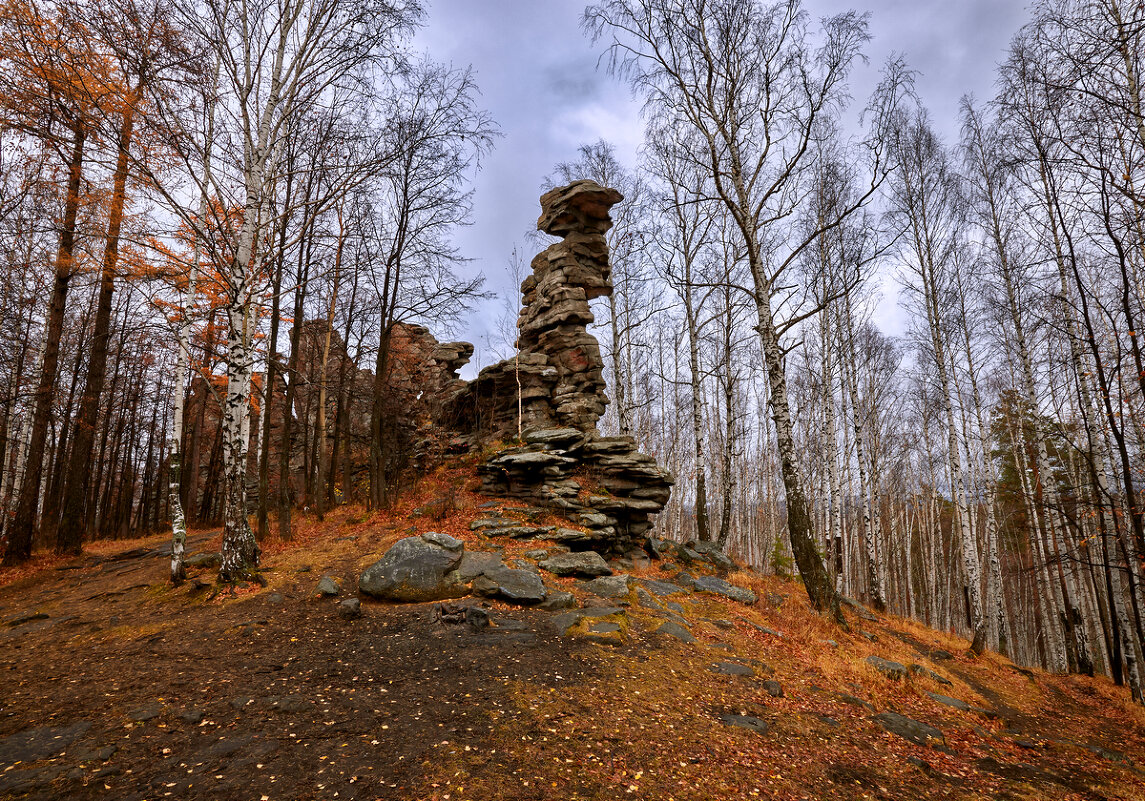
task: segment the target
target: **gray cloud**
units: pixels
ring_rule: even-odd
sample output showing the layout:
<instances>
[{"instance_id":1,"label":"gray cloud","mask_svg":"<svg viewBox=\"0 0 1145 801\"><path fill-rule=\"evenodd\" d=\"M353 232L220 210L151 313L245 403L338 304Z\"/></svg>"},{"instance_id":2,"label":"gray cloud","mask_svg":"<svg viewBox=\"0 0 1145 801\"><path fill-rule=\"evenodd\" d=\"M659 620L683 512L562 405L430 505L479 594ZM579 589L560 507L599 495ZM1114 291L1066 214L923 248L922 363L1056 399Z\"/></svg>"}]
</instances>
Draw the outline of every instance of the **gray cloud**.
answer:
<instances>
[{"instance_id":1,"label":"gray cloud","mask_svg":"<svg viewBox=\"0 0 1145 801\"><path fill-rule=\"evenodd\" d=\"M577 146L604 136L614 142L621 157L634 164L641 133L639 106L628 90L604 72L601 48L592 46L579 27L584 0L431 0L428 23L415 44L438 59L474 67L486 106L506 134L475 179L475 225L458 233L457 242L473 261L465 269L484 272L498 298L477 311L458 335L476 343L481 364L492 360L483 350L506 294L517 294L504 269L514 245L522 244L538 213L537 199L541 182L557 163L574 158ZM950 141L957 137L959 99L968 92L983 100L992 97L996 65L1004 59L1009 40L1026 18L1023 3L1013 1L879 0L857 10L869 10L872 41L866 51L871 63L858 69L851 83L857 109L877 83L881 66L892 53L902 53L918 74L918 92L932 112L937 129ZM877 319L891 333L902 329L892 286L884 281L884 300ZM855 7L842 0L815 0L806 6L816 19Z\"/></svg>"}]
</instances>

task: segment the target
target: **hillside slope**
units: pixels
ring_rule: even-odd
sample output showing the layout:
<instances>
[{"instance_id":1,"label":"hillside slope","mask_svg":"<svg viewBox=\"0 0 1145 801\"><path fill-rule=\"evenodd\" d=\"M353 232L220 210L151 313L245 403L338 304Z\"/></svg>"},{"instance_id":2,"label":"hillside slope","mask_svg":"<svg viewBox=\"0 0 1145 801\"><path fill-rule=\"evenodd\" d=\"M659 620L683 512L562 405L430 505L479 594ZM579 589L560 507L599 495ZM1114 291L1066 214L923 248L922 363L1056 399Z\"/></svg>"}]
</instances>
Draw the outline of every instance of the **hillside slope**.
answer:
<instances>
[{"instance_id":1,"label":"hillside slope","mask_svg":"<svg viewBox=\"0 0 1145 801\"><path fill-rule=\"evenodd\" d=\"M900 619L848 606L849 632L811 613L798 583L735 571L727 579L757 595L751 604L681 587L688 582L666 558L628 568L627 591L612 599L595 596L579 580L543 574L547 585L573 592L581 612L549 611L472 597L455 602L487 609L493 624L450 622L456 607L427 604L362 603L362 616L344 620L337 599L316 594L319 579L329 574L352 596L359 574L399 537L435 529L465 539L469 550L500 550L505 560L534 561L546 543L487 538L469 531L473 518L523 513L461 490L465 477L445 471L387 516L345 509L301 527L295 543L270 543L264 555L267 583L216 594L209 566L180 589L166 584L165 538L102 548L75 562L45 565L28 575L0 575L0 796L13 798L458 799L606 799L869 798L1144 799L1145 712L1109 681L1026 671L995 655L972 658L964 641ZM205 554L218 547L218 532L198 532L190 550ZM697 578L714 570L693 564Z\"/></svg>"}]
</instances>

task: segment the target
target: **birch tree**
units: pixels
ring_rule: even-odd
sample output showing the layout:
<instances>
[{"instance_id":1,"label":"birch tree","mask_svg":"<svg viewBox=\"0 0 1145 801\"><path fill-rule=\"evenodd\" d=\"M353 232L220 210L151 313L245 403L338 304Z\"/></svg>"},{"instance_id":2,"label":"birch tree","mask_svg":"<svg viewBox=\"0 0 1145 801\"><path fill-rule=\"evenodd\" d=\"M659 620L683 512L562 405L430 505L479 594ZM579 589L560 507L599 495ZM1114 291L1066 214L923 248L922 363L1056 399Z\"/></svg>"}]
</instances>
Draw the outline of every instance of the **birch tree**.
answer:
<instances>
[{"instance_id":1,"label":"birch tree","mask_svg":"<svg viewBox=\"0 0 1145 801\"><path fill-rule=\"evenodd\" d=\"M949 484L956 511L965 580L966 621L980 650L985 635L980 558L971 518L970 487L958 434L951 343L956 323L950 318L955 307L957 250L965 245L961 232L963 207L957 177L945 148L931 128L927 114L921 108L902 123L896 135L897 172L891 186L891 213L900 219L906 232L903 256L910 279L907 286L915 293L926 326L922 334L935 372L937 397L943 411Z\"/></svg>"},{"instance_id":2,"label":"birch tree","mask_svg":"<svg viewBox=\"0 0 1145 801\"><path fill-rule=\"evenodd\" d=\"M712 179L713 193L735 222L748 264L786 501L788 540L813 607L840 620L839 602L813 538L811 512L796 454L786 376L784 334L815 311L792 304L786 287L791 267L815 236L794 232L786 222L805 191L816 138L824 133L821 123L844 107L847 99L847 78L868 39L866 18L852 12L824 19L819 36L813 35L807 14L797 0L766 6L755 0L607 0L587 7L583 23L595 39L606 38L614 72L628 79L652 110L663 109L678 124L691 128L702 143L702 157ZM834 227L869 201L885 176L884 128L904 82L898 72L880 86L870 114L871 134L861 145L856 159L867 168L869 182L856 199L823 227Z\"/></svg>"},{"instance_id":3,"label":"birch tree","mask_svg":"<svg viewBox=\"0 0 1145 801\"><path fill-rule=\"evenodd\" d=\"M414 0L260 0L255 3L209 0L198 17L187 19L196 24L199 35L217 50L225 131L231 136L225 169L216 170L214 188L221 197L229 194L222 181L233 180L243 214L225 270L227 335L226 355L227 387L223 407L224 534L220 579L233 582L258 566L259 549L247 517L246 481L251 379L254 368L255 299L268 223L274 216L272 186L284 139L307 112L327 104L363 96L370 76L398 67L397 43L421 15Z\"/></svg>"}]
</instances>

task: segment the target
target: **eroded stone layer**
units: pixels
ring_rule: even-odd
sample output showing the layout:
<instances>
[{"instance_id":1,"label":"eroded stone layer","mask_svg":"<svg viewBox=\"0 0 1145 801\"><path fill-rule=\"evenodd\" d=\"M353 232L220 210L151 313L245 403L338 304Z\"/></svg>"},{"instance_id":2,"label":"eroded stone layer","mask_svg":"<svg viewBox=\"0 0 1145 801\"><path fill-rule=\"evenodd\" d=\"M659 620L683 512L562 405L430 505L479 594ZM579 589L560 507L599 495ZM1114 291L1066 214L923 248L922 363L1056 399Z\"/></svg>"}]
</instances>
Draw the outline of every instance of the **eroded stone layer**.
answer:
<instances>
[{"instance_id":1,"label":"eroded stone layer","mask_svg":"<svg viewBox=\"0 0 1145 801\"><path fill-rule=\"evenodd\" d=\"M538 229L563 238L532 259L532 274L523 281L517 357L486 368L450 405L456 426L495 439L514 439L524 430L523 443L498 452L479 467L486 493L528 499L563 511L571 521L588 529L587 533L566 532L567 544L574 548L621 552L637 543L652 526L650 518L667 504L673 479L652 457L639 452L632 438L602 438L595 428L608 403L599 343L585 328L594 320L588 301L612 293L606 233L612 225L608 209L623 198L619 193L590 181L577 181L543 194Z\"/></svg>"}]
</instances>

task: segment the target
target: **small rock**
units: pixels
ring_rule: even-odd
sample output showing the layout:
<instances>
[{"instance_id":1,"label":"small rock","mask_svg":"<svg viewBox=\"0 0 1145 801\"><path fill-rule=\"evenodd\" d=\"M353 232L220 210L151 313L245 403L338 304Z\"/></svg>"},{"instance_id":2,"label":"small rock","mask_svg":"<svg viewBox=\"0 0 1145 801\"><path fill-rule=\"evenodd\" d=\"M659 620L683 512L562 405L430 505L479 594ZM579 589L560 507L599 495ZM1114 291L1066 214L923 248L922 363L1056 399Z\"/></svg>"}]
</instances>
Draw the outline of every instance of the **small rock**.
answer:
<instances>
[{"instance_id":1,"label":"small rock","mask_svg":"<svg viewBox=\"0 0 1145 801\"><path fill-rule=\"evenodd\" d=\"M742 728L762 734L767 733L769 726L767 722L757 717L732 714L720 714L719 718L721 722L728 726Z\"/></svg>"},{"instance_id":2,"label":"small rock","mask_svg":"<svg viewBox=\"0 0 1145 801\"><path fill-rule=\"evenodd\" d=\"M873 719L885 730L919 745L928 745L931 740L944 742L943 734L936 728L894 712L884 712L874 716Z\"/></svg>"},{"instance_id":3,"label":"small rock","mask_svg":"<svg viewBox=\"0 0 1145 801\"><path fill-rule=\"evenodd\" d=\"M221 567L222 561L222 554L219 552L209 553L198 553L184 559L184 565L188 568L207 568L209 569Z\"/></svg>"},{"instance_id":4,"label":"small rock","mask_svg":"<svg viewBox=\"0 0 1145 801\"><path fill-rule=\"evenodd\" d=\"M722 675L741 676L755 676L755 672L752 668L742 664L727 662L721 662L709 667L709 670Z\"/></svg>"},{"instance_id":5,"label":"small rock","mask_svg":"<svg viewBox=\"0 0 1145 801\"><path fill-rule=\"evenodd\" d=\"M353 620L361 617L362 613L359 598L347 598L338 603L337 610L339 617L344 620Z\"/></svg>"},{"instance_id":6,"label":"small rock","mask_svg":"<svg viewBox=\"0 0 1145 801\"><path fill-rule=\"evenodd\" d=\"M773 697L779 698L784 697L784 692L779 682L774 680L766 680L763 684L765 690Z\"/></svg>"},{"instance_id":7,"label":"small rock","mask_svg":"<svg viewBox=\"0 0 1145 801\"><path fill-rule=\"evenodd\" d=\"M588 631L592 633L615 633L621 631L621 627L619 624L612 622L600 622L590 625Z\"/></svg>"},{"instance_id":8,"label":"small rock","mask_svg":"<svg viewBox=\"0 0 1145 801\"><path fill-rule=\"evenodd\" d=\"M661 611L663 607L656 599L641 586L637 586L635 590L636 598L639 605L643 608L656 611Z\"/></svg>"},{"instance_id":9,"label":"small rock","mask_svg":"<svg viewBox=\"0 0 1145 801\"><path fill-rule=\"evenodd\" d=\"M885 659L875 655L871 655L866 658L866 663L893 680L899 680L904 679L907 675L907 668L900 663Z\"/></svg>"},{"instance_id":10,"label":"small rock","mask_svg":"<svg viewBox=\"0 0 1145 801\"><path fill-rule=\"evenodd\" d=\"M685 571L680 571L674 575L672 580L674 584L691 590L695 590L697 579L692 575Z\"/></svg>"},{"instance_id":11,"label":"small rock","mask_svg":"<svg viewBox=\"0 0 1145 801\"><path fill-rule=\"evenodd\" d=\"M554 555L545 559L539 563L539 567L560 576L576 575L588 577L608 576L612 574L612 570L600 554L593 551L584 551L559 554Z\"/></svg>"},{"instance_id":12,"label":"small rock","mask_svg":"<svg viewBox=\"0 0 1145 801\"><path fill-rule=\"evenodd\" d=\"M237 697L230 700L230 705L233 709L241 711L243 709L253 701L253 699L246 697Z\"/></svg>"},{"instance_id":13,"label":"small rock","mask_svg":"<svg viewBox=\"0 0 1145 801\"><path fill-rule=\"evenodd\" d=\"M389 600L408 602L430 601L458 597L467 593L467 588L445 578L446 574L458 566L462 559L464 548L460 540L430 532L420 537L407 537L394 544L381 559L366 569L359 579L359 589L365 594Z\"/></svg>"},{"instance_id":14,"label":"small rock","mask_svg":"<svg viewBox=\"0 0 1145 801\"><path fill-rule=\"evenodd\" d=\"M935 701L946 706L957 709L961 711L970 711L970 705L963 701L947 696L926 691L926 695Z\"/></svg>"},{"instance_id":15,"label":"small rock","mask_svg":"<svg viewBox=\"0 0 1145 801\"><path fill-rule=\"evenodd\" d=\"M162 711L162 705L157 702L154 702L128 712L128 717L135 722L145 722L153 719L159 716Z\"/></svg>"},{"instance_id":16,"label":"small rock","mask_svg":"<svg viewBox=\"0 0 1145 801\"><path fill-rule=\"evenodd\" d=\"M952 686L952 682L944 677L919 664L912 664L908 667L908 671L913 675L923 675L945 686Z\"/></svg>"},{"instance_id":17,"label":"small rock","mask_svg":"<svg viewBox=\"0 0 1145 801\"><path fill-rule=\"evenodd\" d=\"M178 717L189 724L194 725L198 725L204 719L204 713L198 709L190 708L179 713Z\"/></svg>"},{"instance_id":18,"label":"small rock","mask_svg":"<svg viewBox=\"0 0 1145 801\"><path fill-rule=\"evenodd\" d=\"M631 565L630 569L641 570L645 570L651 567L652 561L642 549L634 549L626 552L625 557Z\"/></svg>"},{"instance_id":19,"label":"small rock","mask_svg":"<svg viewBox=\"0 0 1145 801\"><path fill-rule=\"evenodd\" d=\"M547 539L554 542L561 543L578 543L590 540L590 535L584 532L567 528L557 528L547 534Z\"/></svg>"},{"instance_id":20,"label":"small rock","mask_svg":"<svg viewBox=\"0 0 1145 801\"><path fill-rule=\"evenodd\" d=\"M685 643L691 644L696 641L695 637L684 627L671 621L666 621L659 626L654 632L658 634L665 634L673 637Z\"/></svg>"},{"instance_id":21,"label":"small rock","mask_svg":"<svg viewBox=\"0 0 1145 801\"><path fill-rule=\"evenodd\" d=\"M273 592L268 595L266 600L269 604L278 605L284 603L284 598L282 594L277 592Z\"/></svg>"},{"instance_id":22,"label":"small rock","mask_svg":"<svg viewBox=\"0 0 1145 801\"><path fill-rule=\"evenodd\" d=\"M539 575L527 570L503 568L496 570L487 571L483 575L474 580L473 587L474 592L485 597L495 598L526 605L538 604L545 600L547 591Z\"/></svg>"},{"instance_id":23,"label":"small rock","mask_svg":"<svg viewBox=\"0 0 1145 801\"><path fill-rule=\"evenodd\" d=\"M719 570L726 572L735 569L735 562L714 543L710 542L702 542L693 540L688 543L688 550L699 555L708 561Z\"/></svg>"},{"instance_id":24,"label":"small rock","mask_svg":"<svg viewBox=\"0 0 1145 801\"><path fill-rule=\"evenodd\" d=\"M755 594L749 590L735 586L722 579L712 576L704 576L695 580L694 588L697 592L720 595L745 604L754 604L757 600Z\"/></svg>"},{"instance_id":25,"label":"small rock","mask_svg":"<svg viewBox=\"0 0 1145 801\"><path fill-rule=\"evenodd\" d=\"M471 521L469 525L470 530L477 531L488 529L499 529L516 526L520 522L511 518L497 517L495 518L482 518Z\"/></svg>"},{"instance_id":26,"label":"small rock","mask_svg":"<svg viewBox=\"0 0 1145 801\"><path fill-rule=\"evenodd\" d=\"M877 711L875 707L869 703L855 696L843 693L839 693L838 696L840 700L851 705L863 708L870 712L874 713Z\"/></svg>"},{"instance_id":27,"label":"small rock","mask_svg":"<svg viewBox=\"0 0 1145 801\"><path fill-rule=\"evenodd\" d=\"M616 598L628 595L630 587L630 576L622 574L614 576L602 576L586 583L584 589L603 598Z\"/></svg>"},{"instance_id":28,"label":"small rock","mask_svg":"<svg viewBox=\"0 0 1145 801\"><path fill-rule=\"evenodd\" d=\"M479 630L490 627L491 617L487 610L476 606L467 606L464 611L464 619L466 624L473 630Z\"/></svg>"},{"instance_id":29,"label":"small rock","mask_svg":"<svg viewBox=\"0 0 1145 801\"><path fill-rule=\"evenodd\" d=\"M640 583L645 589L658 596L663 596L688 592L685 588L676 584L669 582L647 579L640 579Z\"/></svg>"},{"instance_id":30,"label":"small rock","mask_svg":"<svg viewBox=\"0 0 1145 801\"><path fill-rule=\"evenodd\" d=\"M603 607L604 608L574 610L556 615L550 620L550 625L562 636L567 636L571 630L584 620L599 620L616 616L618 619L624 615L624 610L617 607Z\"/></svg>"},{"instance_id":31,"label":"small rock","mask_svg":"<svg viewBox=\"0 0 1145 801\"><path fill-rule=\"evenodd\" d=\"M430 544L435 545L449 551L461 551L464 547L464 542L449 535L431 531L421 535L421 539Z\"/></svg>"},{"instance_id":32,"label":"small rock","mask_svg":"<svg viewBox=\"0 0 1145 801\"><path fill-rule=\"evenodd\" d=\"M825 639L820 642L831 648L839 648L839 643L832 639Z\"/></svg>"},{"instance_id":33,"label":"small rock","mask_svg":"<svg viewBox=\"0 0 1145 801\"><path fill-rule=\"evenodd\" d=\"M570 592L555 590L550 590L548 596L539 606L539 608L552 611L575 608L576 604L576 597Z\"/></svg>"},{"instance_id":34,"label":"small rock","mask_svg":"<svg viewBox=\"0 0 1145 801\"><path fill-rule=\"evenodd\" d=\"M339 595L341 590L336 580L330 576L324 576L319 581L316 587L316 594L325 597L335 597Z\"/></svg>"}]
</instances>

